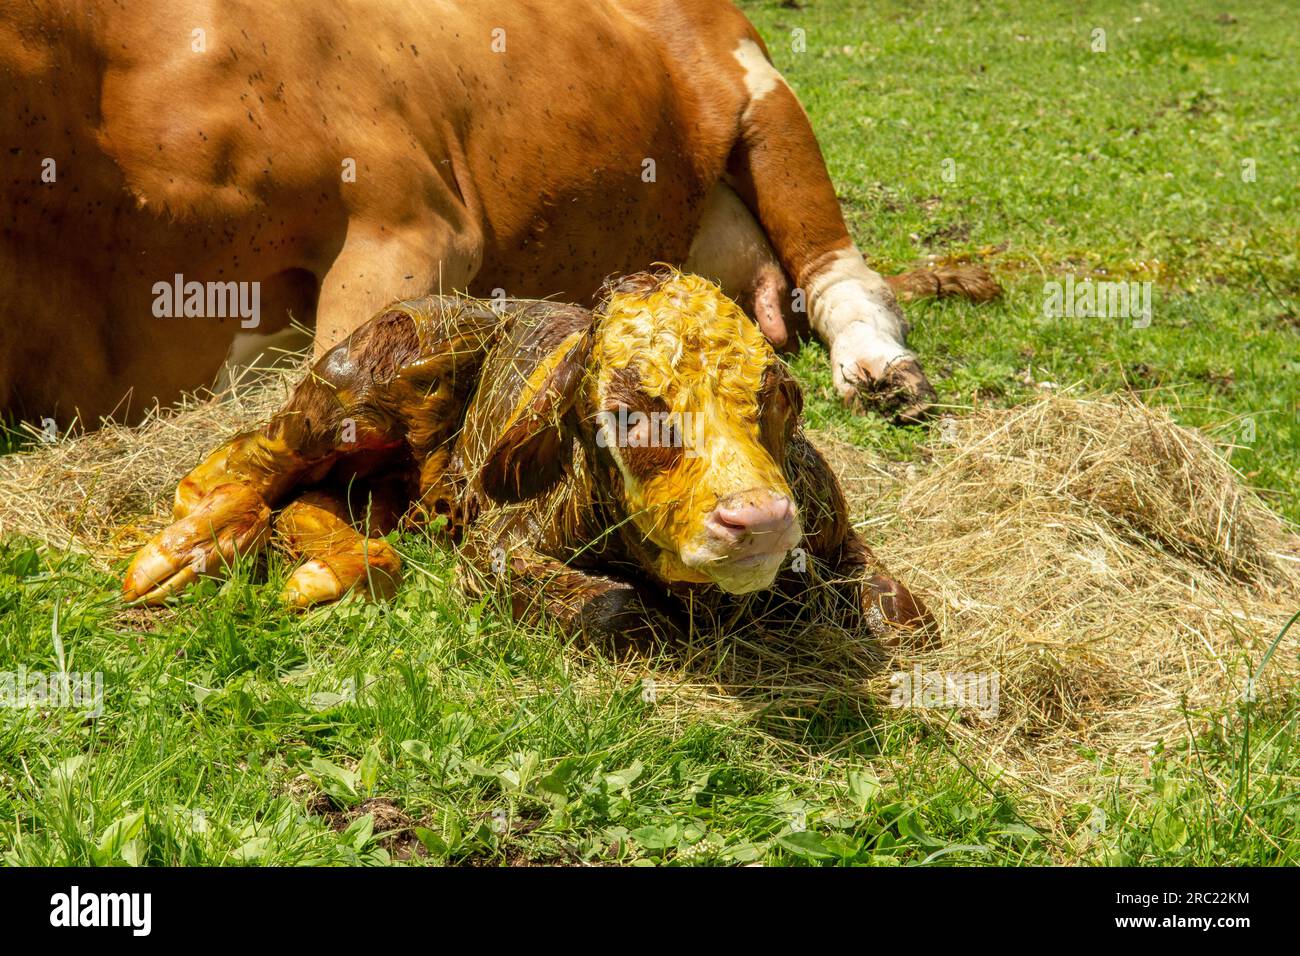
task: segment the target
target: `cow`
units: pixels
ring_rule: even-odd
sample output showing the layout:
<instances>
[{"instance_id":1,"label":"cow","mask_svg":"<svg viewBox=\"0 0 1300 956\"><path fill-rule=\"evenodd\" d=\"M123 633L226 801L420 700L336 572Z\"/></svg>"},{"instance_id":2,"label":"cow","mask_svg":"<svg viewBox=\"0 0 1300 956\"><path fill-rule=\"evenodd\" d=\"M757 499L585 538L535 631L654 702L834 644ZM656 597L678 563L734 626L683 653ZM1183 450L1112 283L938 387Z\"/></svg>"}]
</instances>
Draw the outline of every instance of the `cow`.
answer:
<instances>
[{"instance_id":1,"label":"cow","mask_svg":"<svg viewBox=\"0 0 1300 956\"><path fill-rule=\"evenodd\" d=\"M844 495L831 469L800 429L802 394L792 375L751 319L712 282L669 268L612 281L595 310L549 302L508 302L499 317L492 305L443 296L398 304L375 317L322 357L271 422L220 447L179 484L173 524L140 550L126 571L126 598L158 604L203 574L220 574L238 557L252 555L274 537L302 563L287 580L283 598L299 608L349 594L391 596L400 581L400 559L384 536L405 515L440 523L460 539L470 591L498 588L516 619L555 622L571 638L620 642L681 636L704 611L725 619L784 608L789 621L813 605L843 625L885 640L908 634L929 642L935 625L924 604L888 573L850 525Z\"/></svg>"},{"instance_id":2,"label":"cow","mask_svg":"<svg viewBox=\"0 0 1300 956\"><path fill-rule=\"evenodd\" d=\"M455 291L481 297L550 298L591 307L605 280L667 262L714 278L780 343L805 324L828 344L835 387L847 402L864 397L902 421L924 416L935 395L904 339L904 321L889 283L868 266L850 238L809 120L749 21L726 0L360 0L207 3L192 0L0 0L0 171L0 414L94 425L106 415L128 422L213 380L226 363L240 365L302 324L314 329L314 355L323 355L387 302ZM987 297L996 289L978 268L898 278L899 288Z\"/></svg>"}]
</instances>

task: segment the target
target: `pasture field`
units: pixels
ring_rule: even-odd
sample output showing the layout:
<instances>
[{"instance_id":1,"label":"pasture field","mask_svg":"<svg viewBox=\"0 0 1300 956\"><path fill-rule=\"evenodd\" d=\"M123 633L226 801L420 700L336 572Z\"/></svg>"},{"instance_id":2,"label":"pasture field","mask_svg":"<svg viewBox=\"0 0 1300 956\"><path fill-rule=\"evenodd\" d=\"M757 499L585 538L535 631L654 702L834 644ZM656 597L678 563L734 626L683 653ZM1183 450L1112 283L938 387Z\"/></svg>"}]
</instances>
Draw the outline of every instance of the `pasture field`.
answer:
<instances>
[{"instance_id":1,"label":"pasture field","mask_svg":"<svg viewBox=\"0 0 1300 956\"><path fill-rule=\"evenodd\" d=\"M102 673L103 713L91 721L72 708L0 709L0 859L9 864L623 863L628 864L999 864L1274 865L1300 862L1299 694L1184 714L1189 732L1154 743L1138 764L1095 752L1091 778L1048 801L908 710L824 708L774 716L738 711L704 680L688 700L646 676L673 671L656 660L615 661L565 648L547 631L512 626L491 604L468 605L454 589L455 552L411 533L396 539L407 560L407 584L391 605L348 604L295 616L276 602L284 564L200 585L160 612L122 608L116 576L82 557L15 538L0 541L0 671ZM1007 294L986 307L945 301L909 305L913 344L951 413L1025 403L1048 391L1132 392L1224 442L1232 463L1281 515L1300 521L1300 126L1300 17L1290 0L1049 3L769 0L743 3L810 113L858 244L881 272L899 271L926 255L968 257L990 264ZM810 344L792 361L806 390L809 426L903 467L926 461L935 426L898 428L844 411L834 399L824 349ZM1045 317L1046 284L1070 277L1153 282L1151 319ZM1296 655L1294 635L1276 653Z\"/></svg>"}]
</instances>

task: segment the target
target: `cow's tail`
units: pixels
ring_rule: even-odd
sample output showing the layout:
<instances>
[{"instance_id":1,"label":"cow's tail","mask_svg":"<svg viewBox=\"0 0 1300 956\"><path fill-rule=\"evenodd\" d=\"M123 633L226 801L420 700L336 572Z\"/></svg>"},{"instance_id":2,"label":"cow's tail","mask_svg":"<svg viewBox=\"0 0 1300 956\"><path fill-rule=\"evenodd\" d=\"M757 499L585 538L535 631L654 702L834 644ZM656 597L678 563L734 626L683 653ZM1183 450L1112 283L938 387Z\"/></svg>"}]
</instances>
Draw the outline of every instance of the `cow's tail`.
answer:
<instances>
[{"instance_id":1,"label":"cow's tail","mask_svg":"<svg viewBox=\"0 0 1300 956\"><path fill-rule=\"evenodd\" d=\"M973 264L958 264L919 269L886 277L886 281L900 300L907 301L925 298L961 297L976 302L986 302L998 298L1002 292L1001 287L985 267Z\"/></svg>"}]
</instances>

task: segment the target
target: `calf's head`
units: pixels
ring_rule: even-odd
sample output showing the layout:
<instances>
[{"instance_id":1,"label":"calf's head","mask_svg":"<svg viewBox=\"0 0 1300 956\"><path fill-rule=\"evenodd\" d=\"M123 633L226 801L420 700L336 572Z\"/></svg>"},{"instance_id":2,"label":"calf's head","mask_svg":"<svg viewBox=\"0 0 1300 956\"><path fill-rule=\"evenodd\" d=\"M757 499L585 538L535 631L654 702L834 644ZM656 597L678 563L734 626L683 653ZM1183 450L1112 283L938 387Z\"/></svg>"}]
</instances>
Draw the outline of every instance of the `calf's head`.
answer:
<instances>
[{"instance_id":1,"label":"calf's head","mask_svg":"<svg viewBox=\"0 0 1300 956\"><path fill-rule=\"evenodd\" d=\"M482 473L484 488L497 500L519 500L544 491L562 476L575 437L582 446L582 464L597 494L609 503L612 520L631 524L637 558L663 581L712 584L737 595L770 586L789 552L801 539L800 521L783 465L787 441L796 426L802 401L798 386L754 323L710 281L671 270L629 277L611 285L589 328L574 332L531 374L509 425L493 446Z\"/></svg>"}]
</instances>

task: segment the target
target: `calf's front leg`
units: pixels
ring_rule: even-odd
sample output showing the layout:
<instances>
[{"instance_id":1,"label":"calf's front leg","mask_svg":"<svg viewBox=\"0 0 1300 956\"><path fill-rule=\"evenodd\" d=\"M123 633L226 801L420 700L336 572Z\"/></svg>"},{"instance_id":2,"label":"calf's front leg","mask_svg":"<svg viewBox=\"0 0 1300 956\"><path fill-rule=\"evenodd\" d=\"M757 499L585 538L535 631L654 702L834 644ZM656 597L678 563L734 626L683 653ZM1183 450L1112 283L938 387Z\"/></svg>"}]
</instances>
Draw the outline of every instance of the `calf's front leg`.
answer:
<instances>
[{"instance_id":1,"label":"calf's front leg","mask_svg":"<svg viewBox=\"0 0 1300 956\"><path fill-rule=\"evenodd\" d=\"M469 559L470 567L465 574L465 583L471 592L497 591L507 599L512 618L527 623L554 622L565 637L622 651L649 648L680 637L684 631L675 615L646 589L628 581L575 568L531 546L505 543L503 538L484 537L472 531L461 552Z\"/></svg>"},{"instance_id":2,"label":"calf's front leg","mask_svg":"<svg viewBox=\"0 0 1300 956\"><path fill-rule=\"evenodd\" d=\"M406 447L423 457L432 456L454 429L477 361L498 318L489 310L469 310L453 300L434 299L419 306L398 306L377 316L319 360L282 409L264 426L225 443L179 483L174 506L175 523L144 546L130 564L124 582L124 597L157 604L203 574L219 574L236 554L253 554L264 545L270 511L294 489L321 481L341 459L353 462L396 456Z\"/></svg>"},{"instance_id":3,"label":"calf's front leg","mask_svg":"<svg viewBox=\"0 0 1300 956\"><path fill-rule=\"evenodd\" d=\"M937 622L922 601L887 571L868 546L851 530L842 549L835 571L836 576L851 582L857 604L864 616L866 626L878 635L884 645L907 646L920 651L938 647L940 642Z\"/></svg>"},{"instance_id":4,"label":"calf's front leg","mask_svg":"<svg viewBox=\"0 0 1300 956\"><path fill-rule=\"evenodd\" d=\"M350 593L373 601L394 597L401 582L401 559L393 547L381 536L396 528L404 504L397 481L378 480L368 489L359 510L352 509L346 489L315 489L294 500L275 517L276 542L294 557L307 559L289 578L281 594L285 603L297 609L337 600Z\"/></svg>"},{"instance_id":5,"label":"calf's front leg","mask_svg":"<svg viewBox=\"0 0 1300 956\"><path fill-rule=\"evenodd\" d=\"M840 485L828 463L800 431L795 433L787 448L786 466L805 532L803 547L827 571L832 586L846 598L840 604L850 613L845 625L864 626L886 645L906 644L919 650L939 645L938 625L923 602L892 574L850 526L848 506ZM798 575L788 571L786 584L799 586Z\"/></svg>"}]
</instances>

